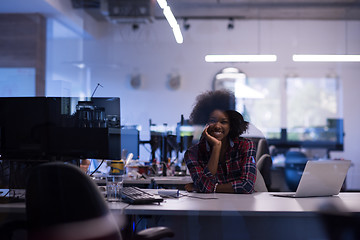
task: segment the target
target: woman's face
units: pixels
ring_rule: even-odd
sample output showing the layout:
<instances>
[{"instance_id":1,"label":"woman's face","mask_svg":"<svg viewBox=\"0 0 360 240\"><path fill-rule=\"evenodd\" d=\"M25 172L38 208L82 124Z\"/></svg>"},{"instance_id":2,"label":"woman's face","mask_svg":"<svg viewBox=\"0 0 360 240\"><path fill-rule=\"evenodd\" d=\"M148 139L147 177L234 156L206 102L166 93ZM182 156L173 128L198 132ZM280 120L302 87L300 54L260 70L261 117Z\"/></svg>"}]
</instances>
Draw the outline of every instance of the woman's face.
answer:
<instances>
[{"instance_id":1,"label":"woman's face","mask_svg":"<svg viewBox=\"0 0 360 240\"><path fill-rule=\"evenodd\" d=\"M208 123L209 124L208 133L212 136L220 141L224 140L228 136L230 129L230 122L228 117L226 113L222 111L218 110L216 110L211 113Z\"/></svg>"}]
</instances>

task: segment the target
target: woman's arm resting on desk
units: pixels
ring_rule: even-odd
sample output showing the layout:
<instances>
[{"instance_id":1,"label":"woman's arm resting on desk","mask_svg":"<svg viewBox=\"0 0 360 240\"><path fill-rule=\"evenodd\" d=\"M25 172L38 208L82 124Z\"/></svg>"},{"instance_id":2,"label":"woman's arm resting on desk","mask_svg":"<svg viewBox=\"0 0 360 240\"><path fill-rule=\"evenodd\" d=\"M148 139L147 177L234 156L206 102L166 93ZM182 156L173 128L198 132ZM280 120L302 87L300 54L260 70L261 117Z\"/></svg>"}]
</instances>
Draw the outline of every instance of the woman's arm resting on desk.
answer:
<instances>
[{"instance_id":1,"label":"woman's arm resting on desk","mask_svg":"<svg viewBox=\"0 0 360 240\"><path fill-rule=\"evenodd\" d=\"M214 192L221 193L233 193L235 192L233 188L232 183L228 183L224 184L218 184L216 188L216 191Z\"/></svg>"},{"instance_id":2,"label":"woman's arm resting on desk","mask_svg":"<svg viewBox=\"0 0 360 240\"><path fill-rule=\"evenodd\" d=\"M193 182L193 187L196 191L205 193L209 193L213 192L217 179L210 171L207 165L203 166L199 163L198 158L198 147L194 147L187 150L184 157L186 163L192 178Z\"/></svg>"}]
</instances>

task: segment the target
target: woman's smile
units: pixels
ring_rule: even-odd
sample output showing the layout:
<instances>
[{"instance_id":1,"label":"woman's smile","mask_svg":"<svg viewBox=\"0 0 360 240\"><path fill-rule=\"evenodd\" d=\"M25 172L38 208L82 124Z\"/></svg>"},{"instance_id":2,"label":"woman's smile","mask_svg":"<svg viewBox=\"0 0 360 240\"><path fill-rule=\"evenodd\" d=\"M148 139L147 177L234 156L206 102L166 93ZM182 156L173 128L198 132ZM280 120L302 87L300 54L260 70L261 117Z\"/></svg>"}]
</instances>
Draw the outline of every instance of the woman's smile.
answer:
<instances>
[{"instance_id":1,"label":"woman's smile","mask_svg":"<svg viewBox=\"0 0 360 240\"><path fill-rule=\"evenodd\" d=\"M222 111L218 110L214 110L210 116L209 120L209 124L208 133L212 136L220 141L224 140L227 136L229 134L230 126L229 120L227 114Z\"/></svg>"}]
</instances>

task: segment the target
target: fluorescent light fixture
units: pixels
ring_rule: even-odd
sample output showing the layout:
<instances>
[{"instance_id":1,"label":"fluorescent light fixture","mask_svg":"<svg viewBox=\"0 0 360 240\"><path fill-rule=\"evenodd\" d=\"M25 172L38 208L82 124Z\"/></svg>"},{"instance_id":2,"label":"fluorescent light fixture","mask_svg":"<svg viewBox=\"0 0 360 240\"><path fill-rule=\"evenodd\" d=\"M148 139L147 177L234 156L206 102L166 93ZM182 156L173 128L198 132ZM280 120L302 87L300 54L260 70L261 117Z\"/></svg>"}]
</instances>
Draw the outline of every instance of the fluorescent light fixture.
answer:
<instances>
[{"instance_id":1,"label":"fluorescent light fixture","mask_svg":"<svg viewBox=\"0 0 360 240\"><path fill-rule=\"evenodd\" d=\"M173 28L177 25L177 23L176 19L173 14L169 6L166 6L163 11L164 14L170 26Z\"/></svg>"},{"instance_id":2,"label":"fluorescent light fixture","mask_svg":"<svg viewBox=\"0 0 360 240\"><path fill-rule=\"evenodd\" d=\"M167 5L167 1L165 0L157 0L158 3L161 8L164 9Z\"/></svg>"},{"instance_id":3,"label":"fluorescent light fixture","mask_svg":"<svg viewBox=\"0 0 360 240\"><path fill-rule=\"evenodd\" d=\"M158 3L161 9L163 9L163 13L168 22L172 29L176 42L180 44L183 43L183 37L179 26L176 19L173 14L170 8L167 4L167 1L165 0L157 0Z\"/></svg>"},{"instance_id":4,"label":"fluorescent light fixture","mask_svg":"<svg viewBox=\"0 0 360 240\"><path fill-rule=\"evenodd\" d=\"M360 55L302 55L298 54L300 55L293 55L293 61L298 62L360 62Z\"/></svg>"},{"instance_id":5,"label":"fluorescent light fixture","mask_svg":"<svg viewBox=\"0 0 360 240\"><path fill-rule=\"evenodd\" d=\"M175 37L176 42L180 44L183 43L183 38L180 28L178 24L175 24L177 25L172 28L173 32L173 33Z\"/></svg>"},{"instance_id":6,"label":"fluorescent light fixture","mask_svg":"<svg viewBox=\"0 0 360 240\"><path fill-rule=\"evenodd\" d=\"M208 62L273 62L277 61L277 56L275 55L206 55L205 57L205 61Z\"/></svg>"}]
</instances>

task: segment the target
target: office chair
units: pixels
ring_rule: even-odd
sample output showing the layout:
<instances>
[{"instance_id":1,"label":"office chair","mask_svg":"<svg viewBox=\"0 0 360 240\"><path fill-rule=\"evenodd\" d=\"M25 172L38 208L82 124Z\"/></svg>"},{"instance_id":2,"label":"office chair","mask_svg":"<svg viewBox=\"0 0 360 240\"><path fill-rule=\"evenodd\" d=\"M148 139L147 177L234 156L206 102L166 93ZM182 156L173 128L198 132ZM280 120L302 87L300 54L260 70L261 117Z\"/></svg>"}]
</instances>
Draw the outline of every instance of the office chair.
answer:
<instances>
[{"instance_id":1,"label":"office chair","mask_svg":"<svg viewBox=\"0 0 360 240\"><path fill-rule=\"evenodd\" d=\"M257 143L256 148L256 164L264 180L267 189L271 189L271 174L272 160L269 149L267 141L265 138L260 138Z\"/></svg>"},{"instance_id":2,"label":"office chair","mask_svg":"<svg viewBox=\"0 0 360 240\"><path fill-rule=\"evenodd\" d=\"M255 193L256 192L267 192L268 190L263 177L260 171L258 170L260 169L257 169L257 173L256 180L254 186Z\"/></svg>"},{"instance_id":3,"label":"office chair","mask_svg":"<svg viewBox=\"0 0 360 240\"><path fill-rule=\"evenodd\" d=\"M75 165L67 164L60 162L42 164L34 168L30 174L26 190L26 214L27 234L29 240L60 240L65 239L69 240L73 239L80 240L122 240L121 236L119 220L114 218L104 198L95 183ZM172 237L174 234L171 230L165 227L155 227L138 232L133 234L132 239L149 239L153 240L165 237Z\"/></svg>"},{"instance_id":4,"label":"office chair","mask_svg":"<svg viewBox=\"0 0 360 240\"><path fill-rule=\"evenodd\" d=\"M347 212L340 208L340 206L335 204L328 201L320 205L319 214L327 236L329 240L356 240L360 239L360 215L355 215L357 214Z\"/></svg>"}]
</instances>

